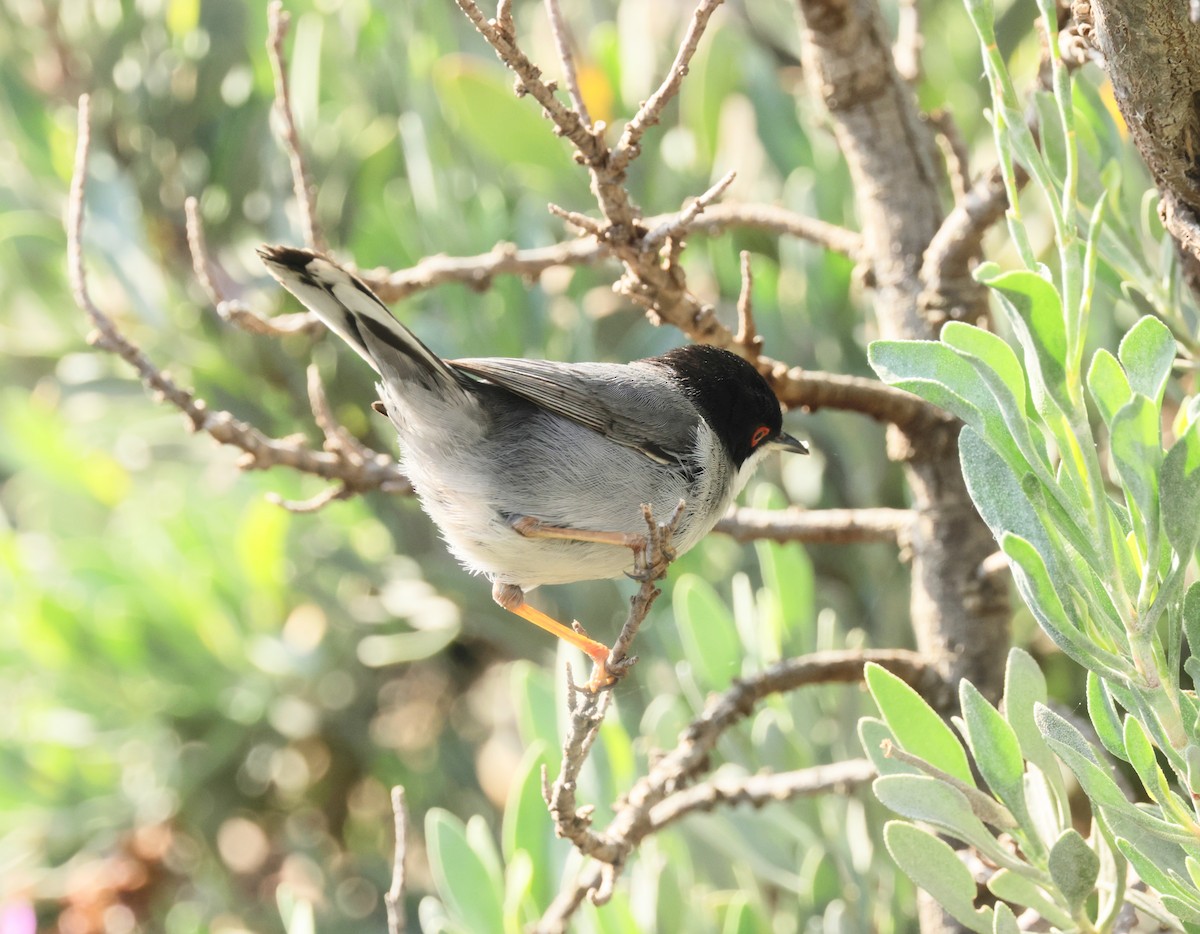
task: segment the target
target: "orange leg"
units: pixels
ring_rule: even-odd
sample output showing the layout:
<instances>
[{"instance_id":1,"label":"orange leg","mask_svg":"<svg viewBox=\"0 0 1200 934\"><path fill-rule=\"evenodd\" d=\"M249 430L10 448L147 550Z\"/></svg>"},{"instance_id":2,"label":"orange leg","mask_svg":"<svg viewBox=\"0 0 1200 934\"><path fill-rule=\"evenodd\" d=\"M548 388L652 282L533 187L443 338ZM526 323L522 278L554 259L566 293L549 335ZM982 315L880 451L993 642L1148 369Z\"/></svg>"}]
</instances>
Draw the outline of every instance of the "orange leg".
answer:
<instances>
[{"instance_id":1,"label":"orange leg","mask_svg":"<svg viewBox=\"0 0 1200 934\"><path fill-rule=\"evenodd\" d=\"M523 592L517 585L494 583L493 588L493 598L498 605L578 648L592 658L595 666L587 689L594 691L615 683L616 679L607 671L607 660L610 653L609 648L589 638L578 623L573 624L579 629L566 626L533 607L525 601Z\"/></svg>"},{"instance_id":2,"label":"orange leg","mask_svg":"<svg viewBox=\"0 0 1200 934\"><path fill-rule=\"evenodd\" d=\"M528 516L520 516L509 521L512 528L523 536L533 538L546 538L587 542L634 548L644 545L645 536L613 531L577 529L545 525L538 519Z\"/></svg>"}]
</instances>

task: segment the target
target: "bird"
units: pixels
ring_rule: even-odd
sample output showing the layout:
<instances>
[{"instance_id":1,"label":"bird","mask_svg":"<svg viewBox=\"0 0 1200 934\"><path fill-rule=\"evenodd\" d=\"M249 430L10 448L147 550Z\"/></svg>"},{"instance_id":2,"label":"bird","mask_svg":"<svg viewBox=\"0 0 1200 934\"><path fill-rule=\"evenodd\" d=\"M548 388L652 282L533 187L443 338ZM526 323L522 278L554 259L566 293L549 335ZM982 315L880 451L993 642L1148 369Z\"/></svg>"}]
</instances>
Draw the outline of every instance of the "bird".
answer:
<instances>
[{"instance_id":1,"label":"bird","mask_svg":"<svg viewBox=\"0 0 1200 934\"><path fill-rule=\"evenodd\" d=\"M713 528L770 450L808 454L807 445L783 431L781 406L763 376L748 362L726 349L692 343L634 363L554 361L491 357L443 360L402 324L362 280L326 256L308 249L264 245L257 251L270 274L376 370L381 404L399 436L401 464L422 506L464 569L490 579L494 602L584 651L593 661L592 690L612 684L608 647L528 604L525 595L538 586L617 577L632 571L634 547L646 540L646 505L659 517L680 510L670 548L678 555L690 549Z\"/></svg>"}]
</instances>

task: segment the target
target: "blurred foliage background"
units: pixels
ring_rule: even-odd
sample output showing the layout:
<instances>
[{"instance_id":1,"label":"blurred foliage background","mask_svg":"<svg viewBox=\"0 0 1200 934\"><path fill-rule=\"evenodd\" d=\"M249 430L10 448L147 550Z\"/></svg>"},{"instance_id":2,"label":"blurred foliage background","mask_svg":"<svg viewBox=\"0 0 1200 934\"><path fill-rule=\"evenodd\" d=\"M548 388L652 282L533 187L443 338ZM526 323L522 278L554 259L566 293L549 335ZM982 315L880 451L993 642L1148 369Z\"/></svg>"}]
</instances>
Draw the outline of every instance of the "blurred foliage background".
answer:
<instances>
[{"instance_id":1,"label":"blurred foliage background","mask_svg":"<svg viewBox=\"0 0 1200 934\"><path fill-rule=\"evenodd\" d=\"M301 931L310 905L319 932L382 931L392 845L388 786L404 784L412 813L408 915L428 928L471 930L470 912L438 876L449 854L427 861L424 833L467 842L502 897L507 928L538 915L572 866L536 795L537 764L556 760L563 659L544 636L493 606L486 584L457 569L414 501L374 495L296 516L266 500L314 495L320 484L285 471L240 474L234 453L186 432L180 415L148 398L122 363L85 345L86 322L68 294L62 217L74 148L77 95L92 92L94 132L86 244L94 298L150 356L208 401L278 437L302 430L319 442L305 399L304 366L317 359L341 421L383 451L393 440L370 410L371 374L333 341L259 339L220 323L191 277L183 231L183 198L197 195L228 293L265 310L287 305L253 258L257 243L300 241L286 160L271 135L265 6L217 0L0 0L0 705L0 929L4 932ZM529 248L565 238L546 201L588 211L587 178L450 1L374 5L362 0L296 0L290 46L293 105L319 191L318 218L337 254L364 266L404 267L431 253L477 254L504 240ZM728 679L783 655L848 645L906 645L907 574L893 546L745 547L715 536L676 564L639 644L640 666L623 685L580 797L604 809ZM863 795L701 816L645 846L611 907L581 914L579 930L909 931L914 896L878 844L876 807ZM646 214L672 211L736 167L730 199L772 202L854 228L848 176L798 69L795 10L785 0L729 4L713 21L679 100L647 138L630 187ZM450 285L413 297L397 313L442 354L629 360L681 343L612 296L613 267L553 271L534 284L507 277L481 293ZM864 349L873 327L849 261L797 242L734 230L716 239L693 238L685 255L693 288L733 320L740 249L752 251L758 324L770 354L805 367L869 376ZM592 115L619 124L662 79L691 4L566 0ZM846 506L905 505L900 474L886 459L882 429L857 417L825 411L787 424L813 442L814 457L769 466L747 498L758 503ZM771 702L721 752L729 768L791 768L860 754L852 730L863 703L855 690L827 688ZM955 1L927 5L923 106L949 108L984 161L989 145L976 44ZM603 581L538 593L542 607L611 639L632 586ZM522 44L553 75L558 67L541 3L515 5ZM1015 7L999 24L1017 58L1036 64L1031 9ZM531 878L511 899L506 887L519 852L533 858Z\"/></svg>"}]
</instances>

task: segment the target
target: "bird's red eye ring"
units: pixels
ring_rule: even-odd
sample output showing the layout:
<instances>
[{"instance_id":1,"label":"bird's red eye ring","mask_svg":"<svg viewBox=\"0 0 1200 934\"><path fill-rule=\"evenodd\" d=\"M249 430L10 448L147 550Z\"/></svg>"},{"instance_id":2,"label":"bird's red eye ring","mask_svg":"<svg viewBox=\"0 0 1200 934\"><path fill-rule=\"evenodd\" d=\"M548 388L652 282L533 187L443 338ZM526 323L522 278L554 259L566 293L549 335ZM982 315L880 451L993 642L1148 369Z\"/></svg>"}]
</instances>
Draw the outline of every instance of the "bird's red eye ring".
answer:
<instances>
[{"instance_id":1,"label":"bird's red eye ring","mask_svg":"<svg viewBox=\"0 0 1200 934\"><path fill-rule=\"evenodd\" d=\"M770 433L768 426L759 426L752 434L750 441L752 447L757 447Z\"/></svg>"}]
</instances>

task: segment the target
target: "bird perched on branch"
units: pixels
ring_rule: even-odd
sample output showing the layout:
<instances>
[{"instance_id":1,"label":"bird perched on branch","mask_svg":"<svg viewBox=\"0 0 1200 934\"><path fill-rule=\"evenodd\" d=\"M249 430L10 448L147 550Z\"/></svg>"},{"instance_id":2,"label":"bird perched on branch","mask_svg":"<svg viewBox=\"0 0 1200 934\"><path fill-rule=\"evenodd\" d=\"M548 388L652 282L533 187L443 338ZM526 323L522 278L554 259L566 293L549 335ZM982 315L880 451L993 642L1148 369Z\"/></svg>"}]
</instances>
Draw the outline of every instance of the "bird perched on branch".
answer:
<instances>
[{"instance_id":1,"label":"bird perched on branch","mask_svg":"<svg viewBox=\"0 0 1200 934\"><path fill-rule=\"evenodd\" d=\"M258 251L269 272L379 373L378 392L402 444L402 464L426 512L438 526L451 551L468 570L491 579L496 603L585 651L594 661L593 689L609 683L608 648L532 607L524 596L536 586L617 577L632 569L633 549L646 539L645 503L660 517L682 505L672 547L683 553L710 531L769 450L807 453L806 445L782 431L780 405L763 377L741 357L711 346L691 345L634 363L571 363L505 358L442 360L402 325L364 283L323 255L301 249L265 246Z\"/></svg>"}]
</instances>

